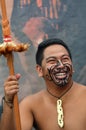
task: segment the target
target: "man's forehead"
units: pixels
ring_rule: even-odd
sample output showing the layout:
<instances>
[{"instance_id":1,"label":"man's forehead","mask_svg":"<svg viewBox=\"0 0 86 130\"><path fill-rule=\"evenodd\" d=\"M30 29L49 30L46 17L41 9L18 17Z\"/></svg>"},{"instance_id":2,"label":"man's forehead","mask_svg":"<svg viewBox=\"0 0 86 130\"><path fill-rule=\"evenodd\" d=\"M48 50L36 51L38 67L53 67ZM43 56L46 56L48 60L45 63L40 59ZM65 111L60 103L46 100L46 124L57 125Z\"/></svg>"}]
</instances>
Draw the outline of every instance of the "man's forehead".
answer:
<instances>
[{"instance_id":1,"label":"man's forehead","mask_svg":"<svg viewBox=\"0 0 86 130\"><path fill-rule=\"evenodd\" d=\"M59 53L62 54L68 54L69 56L69 54L67 50L64 46L55 44L56 45L51 45L47 47L44 51L44 56L49 55L53 56L54 55L58 55Z\"/></svg>"}]
</instances>

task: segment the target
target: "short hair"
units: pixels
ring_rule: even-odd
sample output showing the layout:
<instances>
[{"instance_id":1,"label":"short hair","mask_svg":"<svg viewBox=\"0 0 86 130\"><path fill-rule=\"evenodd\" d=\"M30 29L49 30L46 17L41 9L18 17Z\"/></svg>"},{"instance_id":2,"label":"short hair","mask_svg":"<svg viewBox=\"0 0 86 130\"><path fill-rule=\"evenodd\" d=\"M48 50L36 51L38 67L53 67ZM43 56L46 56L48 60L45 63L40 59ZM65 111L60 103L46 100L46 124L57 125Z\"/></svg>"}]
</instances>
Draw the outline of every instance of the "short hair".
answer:
<instances>
[{"instance_id":1,"label":"short hair","mask_svg":"<svg viewBox=\"0 0 86 130\"><path fill-rule=\"evenodd\" d=\"M41 42L38 46L38 48L36 54L36 64L40 65L40 67L44 56L43 53L44 55L44 51L47 47L55 44L63 46L67 51L71 60L72 60L72 58L70 50L66 43L64 43L61 39L55 38L51 39L48 39Z\"/></svg>"}]
</instances>

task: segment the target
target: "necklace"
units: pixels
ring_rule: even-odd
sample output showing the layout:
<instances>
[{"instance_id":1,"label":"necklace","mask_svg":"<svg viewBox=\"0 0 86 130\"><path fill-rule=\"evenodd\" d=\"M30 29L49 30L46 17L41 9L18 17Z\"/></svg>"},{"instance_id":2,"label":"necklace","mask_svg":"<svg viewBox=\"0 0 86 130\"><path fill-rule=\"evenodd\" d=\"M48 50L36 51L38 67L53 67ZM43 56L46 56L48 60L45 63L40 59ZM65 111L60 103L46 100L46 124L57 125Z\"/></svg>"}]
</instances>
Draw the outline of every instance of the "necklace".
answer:
<instances>
[{"instance_id":1,"label":"necklace","mask_svg":"<svg viewBox=\"0 0 86 130\"><path fill-rule=\"evenodd\" d=\"M64 116L63 109L62 104L63 106L62 101L62 99L61 99L71 88L73 85L73 81L72 83L68 89L63 93L61 94L63 95L57 96L53 95L47 88L47 90L49 94L56 98L57 98L57 112L58 116L57 121L60 128L63 128L64 126Z\"/></svg>"}]
</instances>

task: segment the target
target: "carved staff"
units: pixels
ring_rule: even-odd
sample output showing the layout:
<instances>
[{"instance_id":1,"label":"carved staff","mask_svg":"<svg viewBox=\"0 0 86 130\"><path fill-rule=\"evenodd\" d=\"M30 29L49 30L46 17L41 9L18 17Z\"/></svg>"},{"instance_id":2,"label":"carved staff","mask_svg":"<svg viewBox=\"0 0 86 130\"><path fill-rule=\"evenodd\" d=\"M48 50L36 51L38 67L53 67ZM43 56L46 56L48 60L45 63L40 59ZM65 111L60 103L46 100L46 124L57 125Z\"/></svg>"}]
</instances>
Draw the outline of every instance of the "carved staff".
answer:
<instances>
[{"instance_id":1,"label":"carved staff","mask_svg":"<svg viewBox=\"0 0 86 130\"><path fill-rule=\"evenodd\" d=\"M0 0L1 5L2 17L2 26L3 38L3 42L4 43L0 44L0 55L4 55L5 56L7 60L7 64L9 69L9 73L10 75L14 75L15 74L14 72L13 57L13 51L16 52L21 52L27 50L29 46L28 44L19 43L17 44L14 43L11 38L11 34L9 22L7 18L6 8L5 1L6 0ZM14 106L14 113L16 125L16 130L21 130L20 116L19 113L18 98L18 97L16 94L14 97L14 102L13 100Z\"/></svg>"}]
</instances>

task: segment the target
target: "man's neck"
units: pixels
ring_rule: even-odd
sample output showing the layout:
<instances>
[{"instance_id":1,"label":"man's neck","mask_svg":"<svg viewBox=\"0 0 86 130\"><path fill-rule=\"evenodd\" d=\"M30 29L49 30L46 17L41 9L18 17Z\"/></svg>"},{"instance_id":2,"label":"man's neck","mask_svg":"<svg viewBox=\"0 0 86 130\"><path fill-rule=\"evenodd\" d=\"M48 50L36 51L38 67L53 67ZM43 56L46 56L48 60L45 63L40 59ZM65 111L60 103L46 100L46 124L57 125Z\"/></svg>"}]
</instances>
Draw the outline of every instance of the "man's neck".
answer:
<instances>
[{"instance_id":1,"label":"man's neck","mask_svg":"<svg viewBox=\"0 0 86 130\"><path fill-rule=\"evenodd\" d=\"M70 90L73 85L73 81L71 80L67 85L60 87L61 86L57 86L53 83L47 84L47 89L48 93L50 93L53 97L57 97L58 99L62 97Z\"/></svg>"}]
</instances>

